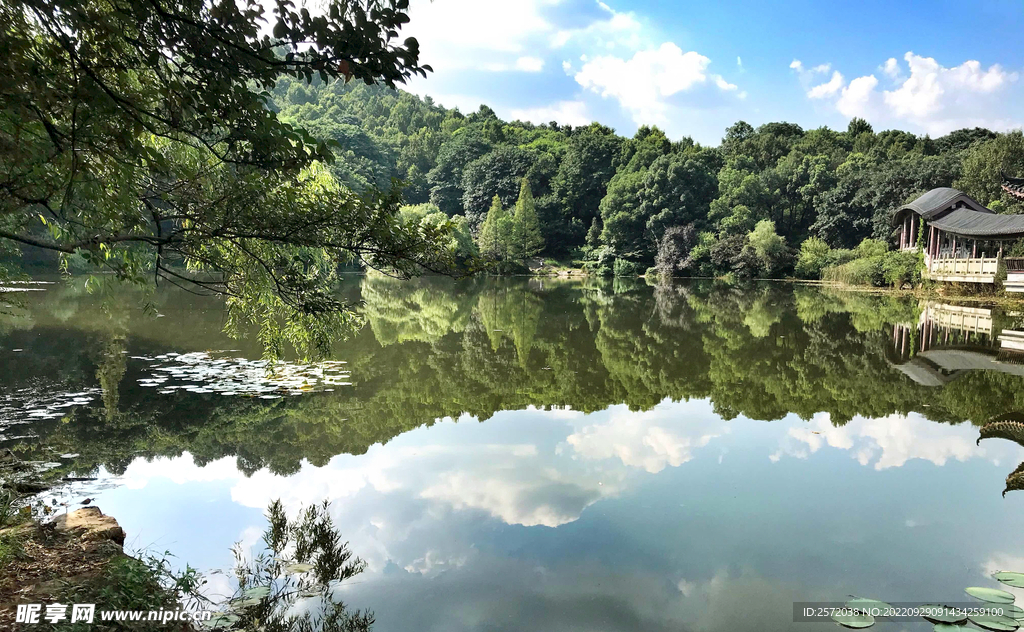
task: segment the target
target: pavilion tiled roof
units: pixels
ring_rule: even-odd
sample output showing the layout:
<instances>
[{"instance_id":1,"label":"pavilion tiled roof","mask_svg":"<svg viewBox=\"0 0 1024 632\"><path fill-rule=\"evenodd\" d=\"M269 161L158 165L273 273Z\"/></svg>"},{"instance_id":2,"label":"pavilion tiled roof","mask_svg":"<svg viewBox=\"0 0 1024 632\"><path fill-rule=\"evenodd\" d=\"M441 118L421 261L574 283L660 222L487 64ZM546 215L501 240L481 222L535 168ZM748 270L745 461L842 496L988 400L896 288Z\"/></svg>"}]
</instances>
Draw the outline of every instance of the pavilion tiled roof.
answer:
<instances>
[{"instance_id":1,"label":"pavilion tiled roof","mask_svg":"<svg viewBox=\"0 0 1024 632\"><path fill-rule=\"evenodd\" d=\"M1024 178L1012 178L1005 176L1002 186L1003 190L1012 196L1024 199Z\"/></svg>"},{"instance_id":2,"label":"pavilion tiled roof","mask_svg":"<svg viewBox=\"0 0 1024 632\"><path fill-rule=\"evenodd\" d=\"M978 213L993 214L995 213L964 193L956 189L947 187L941 187L930 190L916 199L900 207L893 216L892 221L895 226L903 210L911 210L930 222L935 217L957 206L965 207Z\"/></svg>"},{"instance_id":3,"label":"pavilion tiled roof","mask_svg":"<svg viewBox=\"0 0 1024 632\"><path fill-rule=\"evenodd\" d=\"M978 212L967 208L958 208L936 219L931 220L930 225L946 232L967 237L980 238L989 238L993 237L1006 238L1024 236L1024 215L1002 215Z\"/></svg>"}]
</instances>

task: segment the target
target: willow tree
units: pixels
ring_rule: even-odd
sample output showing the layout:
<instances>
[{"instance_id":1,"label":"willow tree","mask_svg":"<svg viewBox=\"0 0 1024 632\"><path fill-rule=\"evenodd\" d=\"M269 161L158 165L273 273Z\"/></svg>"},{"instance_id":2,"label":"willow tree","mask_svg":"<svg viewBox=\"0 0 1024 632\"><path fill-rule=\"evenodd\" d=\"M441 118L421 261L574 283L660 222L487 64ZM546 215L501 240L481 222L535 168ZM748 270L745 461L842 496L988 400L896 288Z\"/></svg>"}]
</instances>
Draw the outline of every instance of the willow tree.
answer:
<instances>
[{"instance_id":1,"label":"willow tree","mask_svg":"<svg viewBox=\"0 0 1024 632\"><path fill-rule=\"evenodd\" d=\"M17 0L0 4L0 169L0 244L37 247L58 253L61 258L77 255L123 280L138 283L170 282L194 291L227 295L233 324L258 323L268 351L278 352L285 341L307 351L325 350L330 339L352 318L352 311L331 292L338 262L354 262L406 276L422 269L449 271L452 256L435 245L447 243L448 225L410 230L397 219L401 196L398 186L358 196L338 185L319 165L335 160L331 145L279 120L267 102L279 79L360 81L392 87L432 70L420 62L416 39L397 40L407 20L408 0L326 0L315 15L287 0L261 4L258 0Z\"/></svg>"}]
</instances>

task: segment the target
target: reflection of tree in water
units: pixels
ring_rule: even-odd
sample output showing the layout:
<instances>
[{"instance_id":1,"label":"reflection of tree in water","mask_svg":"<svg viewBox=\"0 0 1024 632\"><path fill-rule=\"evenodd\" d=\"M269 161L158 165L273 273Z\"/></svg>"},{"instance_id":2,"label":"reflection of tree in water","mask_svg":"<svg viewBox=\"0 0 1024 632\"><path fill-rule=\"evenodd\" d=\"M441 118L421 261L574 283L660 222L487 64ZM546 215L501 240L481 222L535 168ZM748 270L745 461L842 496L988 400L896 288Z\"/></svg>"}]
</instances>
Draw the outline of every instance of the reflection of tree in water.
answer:
<instances>
[{"instance_id":1,"label":"reflection of tree in water","mask_svg":"<svg viewBox=\"0 0 1024 632\"><path fill-rule=\"evenodd\" d=\"M99 382L107 421L113 421L118 412L118 407L120 396L120 383L126 372L126 333L118 333L111 336L101 354L97 367L96 376Z\"/></svg>"},{"instance_id":2,"label":"reflection of tree in water","mask_svg":"<svg viewBox=\"0 0 1024 632\"><path fill-rule=\"evenodd\" d=\"M362 282L367 328L338 347L337 355L349 363L352 385L321 393L271 400L184 392L162 395L138 385L142 367L124 355L153 355L172 349L221 348L227 343L196 336L189 346L183 333L171 331L172 342L146 334L148 325L129 322L127 339L107 318L103 327L94 319L79 336L96 338L89 359L104 358L97 370L77 372L81 383L96 375L105 389L105 411L121 411L112 418L82 406L70 414L68 423L42 419L33 428L51 447L80 454L73 467L84 471L103 464L119 472L136 456L174 456L188 450L200 465L232 455L247 474L264 467L283 474L296 472L303 459L320 466L339 453L359 454L402 433L441 418L469 413L484 421L500 410L565 405L588 413L626 402L633 410L647 410L665 399L710 398L720 416L772 420L794 413L805 419L824 411L839 425L858 415L874 417L917 411L936 421L989 420L993 411L1024 409L1024 385L1014 376L973 373L937 391L918 384L890 366L885 355L892 338L884 318L912 318L917 305L884 295L827 293L815 288L768 285L734 288L712 283L612 286L592 279L582 284L530 283L515 279L479 280L464 284L436 278L404 283L383 277L365 277ZM167 302L159 310L175 315L161 321L180 329L191 316L193 331L204 332L219 326L215 312L176 308ZM52 345L25 357L60 357L61 350ZM75 340L54 330L61 348L76 348ZM57 364L40 363L38 371L52 376Z\"/></svg>"},{"instance_id":3,"label":"reflection of tree in water","mask_svg":"<svg viewBox=\"0 0 1024 632\"><path fill-rule=\"evenodd\" d=\"M981 427L977 445L984 439L997 438L1010 440L1024 447L1024 413L1016 412L1011 412L996 417L991 421ZM1024 489L1024 461L1006 477L1006 486L1003 492L1004 497L1007 492Z\"/></svg>"}]
</instances>

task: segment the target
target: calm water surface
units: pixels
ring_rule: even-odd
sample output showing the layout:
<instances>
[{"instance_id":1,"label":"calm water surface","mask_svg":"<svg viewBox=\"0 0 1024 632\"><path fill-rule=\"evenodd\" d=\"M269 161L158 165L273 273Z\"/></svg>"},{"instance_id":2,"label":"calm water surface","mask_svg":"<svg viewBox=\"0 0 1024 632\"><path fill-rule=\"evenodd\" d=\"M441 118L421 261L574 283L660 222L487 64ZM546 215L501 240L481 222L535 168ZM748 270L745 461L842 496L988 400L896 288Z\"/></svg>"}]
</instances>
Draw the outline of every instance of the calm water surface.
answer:
<instances>
[{"instance_id":1,"label":"calm water surface","mask_svg":"<svg viewBox=\"0 0 1024 632\"><path fill-rule=\"evenodd\" d=\"M1010 475L1024 458L1024 448L999 431L979 442L983 423L1024 409L1024 372L1016 346L1020 317L1002 311L780 285L743 288L693 284L656 288L634 283L422 279L411 283L371 277L351 279L344 291L362 299L366 327L334 350L340 364L315 369L287 363L272 381L257 363L261 351L253 340L233 341L220 332L225 318L219 303L179 292L91 294L75 283L24 293L25 307L3 316L0 331L0 446L100 480L60 494L72 503L88 495L127 530L129 547L166 551L205 571L231 567L231 544L257 545L267 502L279 497L291 511L327 499L349 545L370 567L343 589L347 604L376 612L376 630L833 630L831 624L792 623L793 601L842 601L852 594L899 602L964 601L963 587L994 584L986 575L997 569L1024 570L1024 482ZM211 593L232 591L225 575L212 574ZM923 623L878 623L887 629L930 629Z\"/></svg>"}]
</instances>

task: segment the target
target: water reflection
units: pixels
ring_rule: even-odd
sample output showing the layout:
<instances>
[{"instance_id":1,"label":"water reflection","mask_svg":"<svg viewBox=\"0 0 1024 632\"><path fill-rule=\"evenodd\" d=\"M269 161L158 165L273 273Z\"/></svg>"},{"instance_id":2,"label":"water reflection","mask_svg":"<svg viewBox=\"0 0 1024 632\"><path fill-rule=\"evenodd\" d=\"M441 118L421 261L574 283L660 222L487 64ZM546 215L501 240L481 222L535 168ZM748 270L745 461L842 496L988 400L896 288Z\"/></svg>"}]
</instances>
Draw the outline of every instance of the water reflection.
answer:
<instances>
[{"instance_id":1,"label":"water reflection","mask_svg":"<svg viewBox=\"0 0 1024 632\"><path fill-rule=\"evenodd\" d=\"M1005 314L983 307L924 302L921 306L918 322L913 324L898 323L893 326L893 348L896 367L917 383L927 386L942 386L971 371L996 371L1024 377L1024 335L1018 314Z\"/></svg>"},{"instance_id":2,"label":"water reflection","mask_svg":"<svg viewBox=\"0 0 1024 632\"><path fill-rule=\"evenodd\" d=\"M211 358L210 350L232 349L231 358L259 358L253 341L226 341L217 304L170 292L150 297L151 312L108 305L71 287L33 294L27 312L2 324L0 375L8 401L21 391L79 394L79 400L27 401L0 422L0 443L26 456L65 455L63 470L119 477L120 485L96 499L141 544L156 543L195 565L225 567L231 542L256 543L267 502L279 497L292 512L326 498L353 551L371 565L359 582L344 589L346 602L378 613L378 630L565 629L664 630L791 629L792 601L831 601L854 592L892 601L956 601L965 585L992 564L1019 557L1021 507L997 493L1023 450L1013 441L978 441L979 434L998 437L992 416L1024 409L1024 378L1018 372L947 366L929 358L964 338L992 363L1010 365L1001 347L1016 318L993 309L989 331L981 318L948 347L939 344L953 320L934 307L896 297L774 285L737 288L709 283L662 285L541 280L400 281L368 276L345 290L362 295L366 328L334 349L349 382L272 400L206 391L205 382L171 392L152 386L154 358ZM931 383L917 379L922 357L936 366ZM60 416L31 416L34 410L56 410Z\"/></svg>"}]
</instances>

